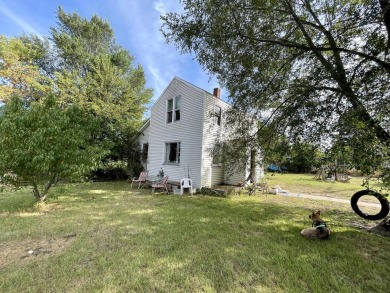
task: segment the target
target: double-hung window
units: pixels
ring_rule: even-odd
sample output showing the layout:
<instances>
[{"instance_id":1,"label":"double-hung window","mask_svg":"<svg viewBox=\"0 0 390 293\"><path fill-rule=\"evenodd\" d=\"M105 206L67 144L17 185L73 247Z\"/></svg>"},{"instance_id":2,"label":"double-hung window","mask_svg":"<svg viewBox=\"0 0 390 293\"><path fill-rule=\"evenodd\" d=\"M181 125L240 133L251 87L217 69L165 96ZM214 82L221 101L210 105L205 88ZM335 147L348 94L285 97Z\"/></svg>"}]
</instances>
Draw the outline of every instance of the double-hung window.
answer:
<instances>
[{"instance_id":1,"label":"double-hung window","mask_svg":"<svg viewBox=\"0 0 390 293\"><path fill-rule=\"evenodd\" d=\"M171 164L179 164L180 162L180 149L181 143L179 142L167 142L169 143L165 143L165 148L164 163Z\"/></svg>"},{"instance_id":2,"label":"double-hung window","mask_svg":"<svg viewBox=\"0 0 390 293\"><path fill-rule=\"evenodd\" d=\"M221 143L217 143L214 147L212 153L212 164L215 165L221 165L223 161L223 145Z\"/></svg>"},{"instance_id":3,"label":"double-hung window","mask_svg":"<svg viewBox=\"0 0 390 293\"><path fill-rule=\"evenodd\" d=\"M148 143L144 143L142 146L141 155L141 160L142 162L146 162L148 157Z\"/></svg>"},{"instance_id":4,"label":"double-hung window","mask_svg":"<svg viewBox=\"0 0 390 293\"><path fill-rule=\"evenodd\" d=\"M220 107L216 105L214 107L214 115L215 123L219 126L221 126L221 111L222 113L221 107Z\"/></svg>"},{"instance_id":5,"label":"double-hung window","mask_svg":"<svg viewBox=\"0 0 390 293\"><path fill-rule=\"evenodd\" d=\"M181 96L176 96L175 98L169 99L167 101L167 123L172 123L178 121L180 121L181 115L180 111L181 105Z\"/></svg>"}]
</instances>

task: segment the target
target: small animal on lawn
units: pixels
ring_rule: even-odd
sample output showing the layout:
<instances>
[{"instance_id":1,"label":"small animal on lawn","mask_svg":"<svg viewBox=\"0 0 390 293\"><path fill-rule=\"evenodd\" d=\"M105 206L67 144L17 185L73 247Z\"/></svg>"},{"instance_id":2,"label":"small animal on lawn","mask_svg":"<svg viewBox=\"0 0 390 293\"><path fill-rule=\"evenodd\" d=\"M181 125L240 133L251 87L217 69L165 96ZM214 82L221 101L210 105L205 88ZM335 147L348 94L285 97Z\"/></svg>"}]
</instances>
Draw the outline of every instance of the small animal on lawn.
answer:
<instances>
[{"instance_id":1,"label":"small animal on lawn","mask_svg":"<svg viewBox=\"0 0 390 293\"><path fill-rule=\"evenodd\" d=\"M310 220L311 218L312 224L312 228L303 229L301 232L301 235L304 236L309 239L321 239L325 240L329 238L330 233L330 229L327 227L326 223L321 217L321 211L319 210L316 212L313 211L311 215L309 215Z\"/></svg>"}]
</instances>

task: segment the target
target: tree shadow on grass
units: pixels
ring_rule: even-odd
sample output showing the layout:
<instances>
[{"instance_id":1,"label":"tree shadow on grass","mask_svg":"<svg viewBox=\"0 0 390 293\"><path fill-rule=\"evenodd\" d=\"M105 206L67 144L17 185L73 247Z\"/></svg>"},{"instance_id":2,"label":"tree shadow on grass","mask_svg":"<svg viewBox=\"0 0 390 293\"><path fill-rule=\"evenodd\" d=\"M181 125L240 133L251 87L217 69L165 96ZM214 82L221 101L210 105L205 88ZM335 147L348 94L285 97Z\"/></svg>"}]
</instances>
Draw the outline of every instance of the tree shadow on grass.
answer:
<instances>
[{"instance_id":1,"label":"tree shadow on grass","mask_svg":"<svg viewBox=\"0 0 390 293\"><path fill-rule=\"evenodd\" d=\"M234 290L241 291L249 289L254 286L260 288L288 289L288 285L299 286L300 282L310 283L312 279L311 274L314 266L320 262L324 267L325 274L335 276L332 266L343 268L346 258L346 252L350 251L351 246L356 245L356 241L361 235L352 228L338 232L336 227L330 241L309 241L300 236L300 230L310 226L310 222L297 215L296 209L263 204L244 203L233 205L227 200L213 199L207 199L207 204L203 203L201 199L192 199L188 198L182 200L179 210L175 201L170 200L171 205L166 205L158 211L160 219L159 229L152 235L152 250L156 258L170 268L169 270L185 283L189 276L197 276L192 278L191 286L198 286L197 290L205 290L209 289L221 292ZM330 290L339 284L334 280L326 285ZM164 275L164 268L154 267L155 273ZM343 286L347 289L353 289L353 282L348 281ZM358 254L355 260L350 260L357 265L361 260ZM286 285L278 284L276 280L287 280ZM292 270L301 270L299 274L291 273ZM319 283L312 288L322 288ZM349 276L353 280L352 271Z\"/></svg>"},{"instance_id":2,"label":"tree shadow on grass","mask_svg":"<svg viewBox=\"0 0 390 293\"><path fill-rule=\"evenodd\" d=\"M213 292L284 291L333 291L335 287L345 291L380 291L387 283L366 285L361 276L364 271L354 268L370 267L367 277L386 279L384 260L389 260L389 253L380 249L386 245L384 240L349 226L347 219L350 213L326 208L325 218L332 230L330 241L310 241L300 236L300 230L310 226L308 206L289 206L291 200L281 203L265 203L258 197L231 199L191 196L182 197L160 194L153 196L145 189L129 192L126 185L116 186L112 192L103 184L89 189L71 190L78 200L66 203L68 199L59 197L58 201L64 208L36 221L44 228L46 220L53 225L50 232L57 236L65 233L76 232L78 241L69 250L66 258L72 261L72 269L67 272L69 280L78 280L77 270L97 277L91 282L84 284L80 291L91 291L92 282L100 291L108 290L112 279L117 291L151 291L180 292L209 291ZM60 256L34 264L42 269L50 267L48 286L57 287L56 278L61 278L62 267L56 265ZM39 269L32 272L21 267L18 272L39 277ZM42 235L48 232L34 227ZM9 284L16 281L10 277ZM88 259L88 267L83 263ZM373 259L377 267L371 264Z\"/></svg>"}]
</instances>

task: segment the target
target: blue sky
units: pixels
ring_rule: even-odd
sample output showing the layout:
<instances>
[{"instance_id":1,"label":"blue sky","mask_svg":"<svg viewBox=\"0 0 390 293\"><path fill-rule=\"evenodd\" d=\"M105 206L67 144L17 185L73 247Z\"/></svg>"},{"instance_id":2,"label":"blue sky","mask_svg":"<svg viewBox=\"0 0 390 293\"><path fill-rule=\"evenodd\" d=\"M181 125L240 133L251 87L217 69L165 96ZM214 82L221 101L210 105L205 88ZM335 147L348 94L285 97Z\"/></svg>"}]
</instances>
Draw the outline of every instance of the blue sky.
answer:
<instances>
[{"instance_id":1,"label":"blue sky","mask_svg":"<svg viewBox=\"0 0 390 293\"><path fill-rule=\"evenodd\" d=\"M153 101L157 99L173 77L177 76L207 91L212 92L214 88L219 86L215 79L211 79L191 55L181 55L172 44L166 44L162 34L159 30L162 24L159 16L168 12L181 12L182 8L178 0L0 0L0 34L10 37L20 36L24 33L29 34L31 33L49 37L51 27L57 25L56 12L59 5L68 13L75 12L84 18L88 19L95 14L109 22L115 34L115 38L117 43L128 50L135 58L135 64L141 64L145 70L147 81L147 86L154 89Z\"/></svg>"}]
</instances>

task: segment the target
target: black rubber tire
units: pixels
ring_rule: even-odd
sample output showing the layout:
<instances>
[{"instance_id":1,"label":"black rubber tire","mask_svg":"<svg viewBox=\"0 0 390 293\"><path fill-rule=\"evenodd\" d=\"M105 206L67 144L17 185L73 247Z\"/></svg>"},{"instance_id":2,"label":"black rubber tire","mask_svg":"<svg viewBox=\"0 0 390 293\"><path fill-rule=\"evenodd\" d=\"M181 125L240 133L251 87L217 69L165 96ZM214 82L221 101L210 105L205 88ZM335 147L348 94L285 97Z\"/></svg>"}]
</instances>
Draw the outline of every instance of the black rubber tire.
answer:
<instances>
[{"instance_id":1,"label":"black rubber tire","mask_svg":"<svg viewBox=\"0 0 390 293\"><path fill-rule=\"evenodd\" d=\"M365 219L372 220L379 220L384 218L389 214L390 208L388 200L384 196L379 193L366 189L367 190L362 190L355 193L351 198L351 206L355 213L361 217ZM374 215L370 215L362 212L359 207L358 204L359 199L364 195L368 195L376 197L379 201L381 205L381 209L378 213Z\"/></svg>"}]
</instances>

